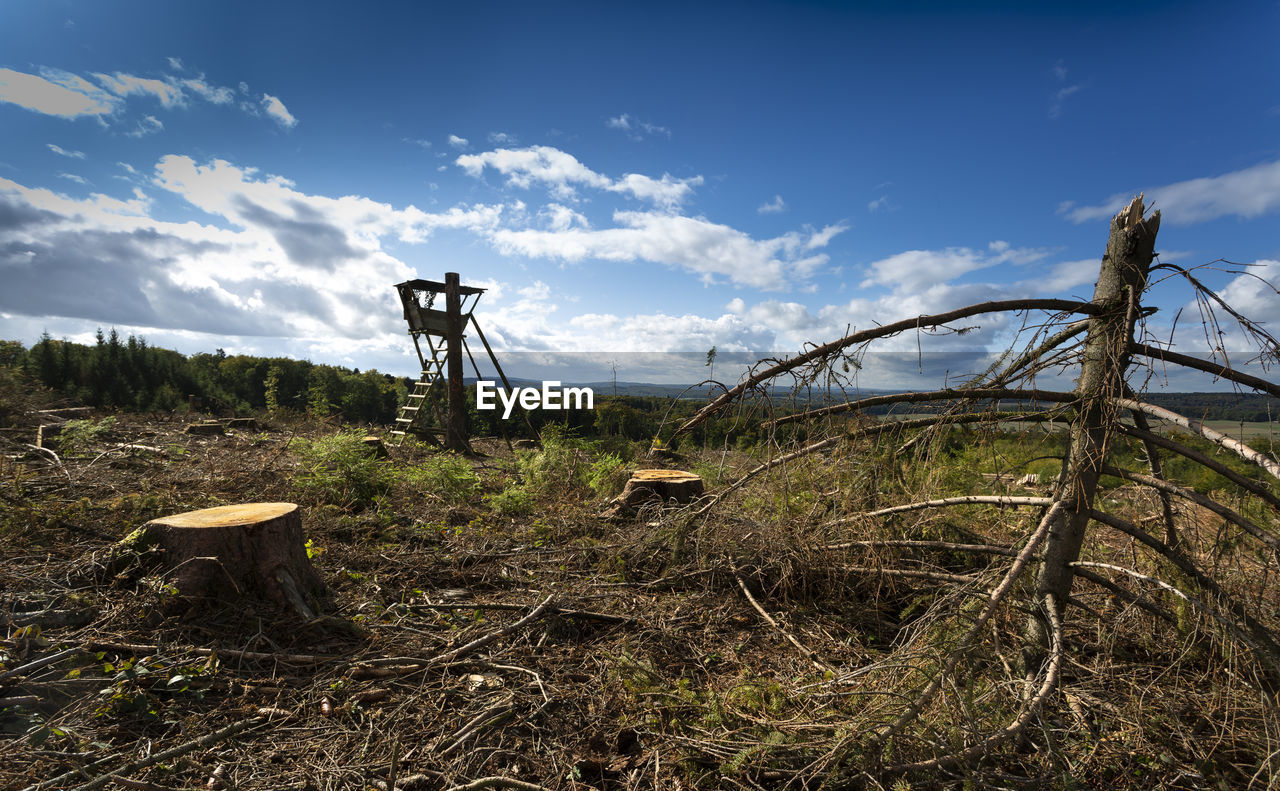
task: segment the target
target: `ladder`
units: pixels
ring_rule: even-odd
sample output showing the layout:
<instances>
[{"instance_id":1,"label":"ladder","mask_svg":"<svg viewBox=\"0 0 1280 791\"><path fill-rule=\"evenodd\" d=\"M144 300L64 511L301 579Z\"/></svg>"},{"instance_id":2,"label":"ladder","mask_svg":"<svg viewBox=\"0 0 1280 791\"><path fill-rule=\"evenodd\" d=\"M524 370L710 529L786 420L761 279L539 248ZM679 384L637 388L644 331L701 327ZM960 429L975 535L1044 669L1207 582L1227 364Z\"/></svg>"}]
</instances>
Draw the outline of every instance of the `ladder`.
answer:
<instances>
[{"instance_id":1,"label":"ladder","mask_svg":"<svg viewBox=\"0 0 1280 791\"><path fill-rule=\"evenodd\" d=\"M421 366L420 378L413 383L405 402L399 409L394 428L389 432L394 438L395 446L400 446L409 434L429 434L438 436L443 434L444 419L438 400L430 398L432 387L445 381L445 364L447 357L447 339L436 335L434 344L430 335L422 335L426 340L427 350L424 354L418 334L412 335ZM428 412L436 419L436 426L425 426L422 420ZM426 408L429 403L430 411Z\"/></svg>"}]
</instances>

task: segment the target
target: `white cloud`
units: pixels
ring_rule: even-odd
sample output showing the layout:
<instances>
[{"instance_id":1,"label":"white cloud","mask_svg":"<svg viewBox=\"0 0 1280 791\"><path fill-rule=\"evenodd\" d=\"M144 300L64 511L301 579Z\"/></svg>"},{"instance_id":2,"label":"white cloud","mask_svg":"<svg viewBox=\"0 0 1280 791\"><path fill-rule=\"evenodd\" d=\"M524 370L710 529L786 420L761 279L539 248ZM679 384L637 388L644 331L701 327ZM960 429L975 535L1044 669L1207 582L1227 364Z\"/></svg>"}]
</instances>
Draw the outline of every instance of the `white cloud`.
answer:
<instances>
[{"instance_id":1,"label":"white cloud","mask_svg":"<svg viewBox=\"0 0 1280 791\"><path fill-rule=\"evenodd\" d=\"M518 142L515 136L504 132L492 132L487 136L489 143L496 145L513 145Z\"/></svg>"},{"instance_id":2,"label":"white cloud","mask_svg":"<svg viewBox=\"0 0 1280 791\"><path fill-rule=\"evenodd\" d=\"M281 100L274 96L264 93L260 100L265 112L284 128L291 128L297 125L297 120L287 109Z\"/></svg>"},{"instance_id":3,"label":"white cloud","mask_svg":"<svg viewBox=\"0 0 1280 791\"><path fill-rule=\"evenodd\" d=\"M402 138L403 141L417 146L424 149L428 149L432 148L432 144L429 140L412 138L405 137L407 138Z\"/></svg>"},{"instance_id":4,"label":"white cloud","mask_svg":"<svg viewBox=\"0 0 1280 791\"><path fill-rule=\"evenodd\" d=\"M829 259L825 254L807 255L815 238L823 245L843 228L830 227L817 232L788 234L772 239L757 240L742 231L701 218L686 217L659 212L620 212L613 214L618 227L596 230L576 228L549 231L504 229L493 231L489 236L500 252L571 262L590 258L608 261L650 261L680 268L699 275L707 283L723 276L734 283L769 290L780 290L793 281L806 279Z\"/></svg>"},{"instance_id":5,"label":"white cloud","mask_svg":"<svg viewBox=\"0 0 1280 791\"><path fill-rule=\"evenodd\" d=\"M55 144L50 143L46 146L54 153L64 157L84 160L86 158L86 154L84 152L76 150L66 150Z\"/></svg>"},{"instance_id":6,"label":"white cloud","mask_svg":"<svg viewBox=\"0 0 1280 791\"><path fill-rule=\"evenodd\" d=\"M887 195L883 195L869 202L867 206L868 211L874 213L882 209L885 209L889 207L889 199Z\"/></svg>"},{"instance_id":7,"label":"white cloud","mask_svg":"<svg viewBox=\"0 0 1280 791\"><path fill-rule=\"evenodd\" d=\"M65 172L57 172L57 177L71 181L83 185L87 185L89 181L78 175Z\"/></svg>"},{"instance_id":8,"label":"white cloud","mask_svg":"<svg viewBox=\"0 0 1280 791\"><path fill-rule=\"evenodd\" d=\"M207 83L201 74L200 78L183 80L181 84L211 103L221 105L231 103L234 99L234 91L228 87L214 86Z\"/></svg>"},{"instance_id":9,"label":"white cloud","mask_svg":"<svg viewBox=\"0 0 1280 791\"><path fill-rule=\"evenodd\" d=\"M787 207L786 203L780 195L775 195L774 199L761 205L757 208L757 212L761 214L780 213L785 211Z\"/></svg>"},{"instance_id":10,"label":"white cloud","mask_svg":"<svg viewBox=\"0 0 1280 791\"><path fill-rule=\"evenodd\" d=\"M185 97L180 87L169 82L157 79L143 78L128 74L117 72L113 75L98 73L93 74L104 87L118 96L125 97L132 95L150 95L158 98L164 107L171 108L185 103Z\"/></svg>"},{"instance_id":11,"label":"white cloud","mask_svg":"<svg viewBox=\"0 0 1280 791\"><path fill-rule=\"evenodd\" d=\"M0 101L12 103L40 113L67 118L110 115L119 109L120 103L116 97L78 76L62 71L46 69L38 76L5 68L0 70Z\"/></svg>"},{"instance_id":12,"label":"white cloud","mask_svg":"<svg viewBox=\"0 0 1280 791\"><path fill-rule=\"evenodd\" d=\"M1161 210L1164 223L1193 224L1232 215L1245 219L1251 219L1280 211L1280 159L1217 176L1192 179L1144 190L1147 207ZM1100 204L1089 206L1076 206L1071 201L1060 204L1057 212L1076 224L1111 217L1126 205L1135 193L1123 192L1113 195Z\"/></svg>"},{"instance_id":13,"label":"white cloud","mask_svg":"<svg viewBox=\"0 0 1280 791\"><path fill-rule=\"evenodd\" d=\"M177 331L288 338L346 338L358 344L394 337L403 349L401 318L390 285L416 275L412 269L382 248L387 239L418 243L440 229L456 228L478 233L497 224L501 206L460 206L435 214L410 206L399 208L356 196L333 198L299 192L289 181L217 160L203 166L186 157L166 156L156 165L154 185L216 217L213 223L167 221L153 217L151 200L138 188L128 200L95 193L84 200L0 178L0 268L7 284L0 294L0 311Z\"/></svg>"},{"instance_id":14,"label":"white cloud","mask_svg":"<svg viewBox=\"0 0 1280 791\"><path fill-rule=\"evenodd\" d=\"M466 149L469 145L469 141L465 138L452 134L448 135L448 144L455 149L462 150Z\"/></svg>"},{"instance_id":15,"label":"white cloud","mask_svg":"<svg viewBox=\"0 0 1280 791\"><path fill-rule=\"evenodd\" d=\"M619 116L606 119L606 127L623 131L632 139L638 141L648 136L655 136L659 135L671 138L671 131L666 127L636 120L626 112Z\"/></svg>"},{"instance_id":16,"label":"white cloud","mask_svg":"<svg viewBox=\"0 0 1280 791\"><path fill-rule=\"evenodd\" d=\"M461 155L455 162L470 175L479 177L486 168L491 168L506 176L508 186L527 189L536 183L549 187L553 196L562 201L576 198L576 187L589 187L651 201L660 206L671 207L678 205L692 194L693 188L704 183L701 175L678 180L665 173L660 180L639 174L627 174L615 181L589 168L572 155L551 146L533 146L522 149L497 149L479 154Z\"/></svg>"},{"instance_id":17,"label":"white cloud","mask_svg":"<svg viewBox=\"0 0 1280 791\"><path fill-rule=\"evenodd\" d=\"M970 272L1003 264L1025 265L1046 258L1047 251L1027 248L1012 248L1004 241L995 241L990 244L988 253L965 247L954 247L941 250L909 250L872 263L868 267L868 274L861 284L863 288L875 285L887 286L899 291L917 291L939 285Z\"/></svg>"},{"instance_id":18,"label":"white cloud","mask_svg":"<svg viewBox=\"0 0 1280 791\"><path fill-rule=\"evenodd\" d=\"M153 116L147 115L138 121L134 129L125 133L127 136L140 138L150 134L154 134L163 130L164 126L162 122Z\"/></svg>"}]
</instances>

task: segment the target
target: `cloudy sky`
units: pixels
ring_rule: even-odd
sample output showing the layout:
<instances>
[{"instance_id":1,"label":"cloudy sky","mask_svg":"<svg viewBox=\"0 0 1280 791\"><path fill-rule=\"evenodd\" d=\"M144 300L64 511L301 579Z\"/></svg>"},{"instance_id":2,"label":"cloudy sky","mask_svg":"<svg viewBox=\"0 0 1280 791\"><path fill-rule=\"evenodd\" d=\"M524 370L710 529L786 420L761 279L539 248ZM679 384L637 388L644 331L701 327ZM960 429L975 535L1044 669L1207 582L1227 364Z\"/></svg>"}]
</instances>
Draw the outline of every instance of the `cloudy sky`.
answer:
<instances>
[{"instance_id":1,"label":"cloudy sky","mask_svg":"<svg viewBox=\"0 0 1280 791\"><path fill-rule=\"evenodd\" d=\"M388 3L98 2L92 0L6 0L0 7L0 336L31 343L43 332L85 342L99 326L182 350L279 354L408 374L416 368L391 285L460 271L464 283L490 288L476 312L494 344L510 353L573 349L611 355L673 351L792 351L867 326L993 298L1090 295L1111 215L1140 190L1164 212L1160 260L1188 267L1229 258L1272 280L1280 276L1280 7L1275 3L992 4L852 3ZM1280 321L1280 299L1251 279L1205 270L1203 278L1263 320ZM1009 338L1009 322L985 318L977 332L926 341L945 351L992 349ZM1170 281L1152 295L1162 333L1191 293ZM1184 311L1178 327L1186 350L1204 346L1198 318ZM915 350L914 336L886 347Z\"/></svg>"}]
</instances>

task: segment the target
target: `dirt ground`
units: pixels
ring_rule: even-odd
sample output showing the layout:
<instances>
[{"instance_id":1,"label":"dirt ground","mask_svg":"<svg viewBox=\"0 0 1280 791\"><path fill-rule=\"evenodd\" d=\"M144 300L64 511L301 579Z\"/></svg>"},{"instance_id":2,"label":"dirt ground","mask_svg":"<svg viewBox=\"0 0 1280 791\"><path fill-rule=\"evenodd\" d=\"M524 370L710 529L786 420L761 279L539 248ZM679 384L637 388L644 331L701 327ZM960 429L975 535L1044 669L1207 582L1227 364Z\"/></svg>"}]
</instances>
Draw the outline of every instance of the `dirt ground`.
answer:
<instances>
[{"instance_id":1,"label":"dirt ground","mask_svg":"<svg viewBox=\"0 0 1280 791\"><path fill-rule=\"evenodd\" d=\"M566 493L522 517L500 517L485 502L514 475L505 442L479 439L473 464L486 490L462 502L447 503L429 491L406 492L363 512L302 502L314 564L331 591L321 618L307 622L264 603L194 604L180 600L158 578L109 568L109 548L129 531L157 516L229 503L299 501L292 443L325 427L275 423L210 437L185 434L186 416L119 416L109 433L55 458L29 447L37 421L29 415L2 432L0 548L0 788L33 791L58 788L360 789L563 788L597 789L878 787L873 765L858 765L852 724L902 701L850 686L866 664L882 659L928 603L913 580L868 575L866 557L850 549L839 562L812 563L814 535L784 538L758 520L760 503L727 512L693 536L685 560L671 555L681 512L650 510L629 521L601 519L602 502ZM1205 650L1192 641L1164 646L1139 612L1101 594L1082 594L1082 603L1112 614L1115 632L1076 633L1086 647L1068 673L1087 679L1047 715L1042 728L1067 733L1080 784L1099 787L1216 787L1211 771L1235 784L1260 758L1233 754L1231 740L1195 745L1224 727L1271 730L1274 722L1260 722L1174 652ZM1038 752L1049 737L1032 736L1012 759L914 781L915 787L1067 785L1058 757ZM1143 716L1162 717L1157 739L1115 698L1157 685L1178 663L1179 700L1150 700ZM929 568L956 575L982 573L988 560L952 559ZM433 450L393 448L390 464L414 464ZM1124 662L1098 658L1118 642Z\"/></svg>"}]
</instances>

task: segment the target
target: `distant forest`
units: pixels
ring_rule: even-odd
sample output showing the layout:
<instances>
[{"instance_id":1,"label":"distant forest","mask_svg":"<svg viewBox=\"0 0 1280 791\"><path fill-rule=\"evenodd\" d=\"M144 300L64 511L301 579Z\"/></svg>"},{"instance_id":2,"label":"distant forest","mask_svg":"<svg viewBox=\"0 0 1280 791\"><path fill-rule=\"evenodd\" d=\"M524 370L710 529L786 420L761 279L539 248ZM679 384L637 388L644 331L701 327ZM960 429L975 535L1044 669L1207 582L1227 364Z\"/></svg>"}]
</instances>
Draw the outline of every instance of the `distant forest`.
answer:
<instances>
[{"instance_id":1,"label":"distant forest","mask_svg":"<svg viewBox=\"0 0 1280 791\"><path fill-rule=\"evenodd\" d=\"M258 411L303 413L322 417L337 414L350 423L391 424L412 380L368 369L364 371L300 360L225 354L224 350L190 355L148 345L144 339L131 336L123 340L114 329L108 333L98 332L95 345L87 345L51 338L47 333L29 349L17 341L0 340L0 367L21 369L28 378L80 404L138 412L185 410L193 395L207 411L247 415ZM591 434L615 434L638 438L654 435L665 412L669 418L694 411L694 400L674 405L669 397L635 396L608 396L598 393L595 413L558 413L555 420ZM1225 393L1152 393L1145 396L1150 401L1193 418L1263 423L1280 416L1280 399L1255 394ZM497 412L473 413L469 416L475 430L498 433ZM553 414L536 414L535 427ZM727 431L737 434L747 427L739 425ZM720 435L722 430L713 427L711 435Z\"/></svg>"}]
</instances>

